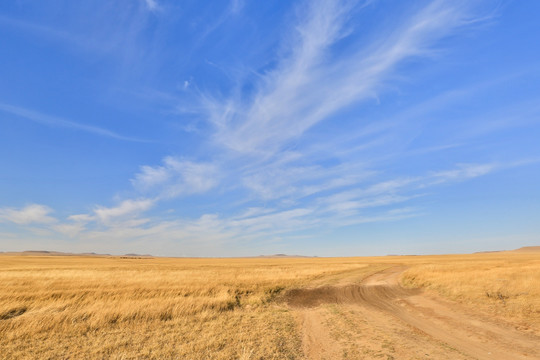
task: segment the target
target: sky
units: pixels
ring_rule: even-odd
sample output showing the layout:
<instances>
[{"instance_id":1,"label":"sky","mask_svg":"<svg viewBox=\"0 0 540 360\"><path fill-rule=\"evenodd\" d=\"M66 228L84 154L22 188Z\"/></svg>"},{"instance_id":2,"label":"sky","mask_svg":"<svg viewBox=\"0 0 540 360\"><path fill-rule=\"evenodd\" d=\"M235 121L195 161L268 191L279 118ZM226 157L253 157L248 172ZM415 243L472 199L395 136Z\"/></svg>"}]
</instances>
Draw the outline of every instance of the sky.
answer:
<instances>
[{"instance_id":1,"label":"sky","mask_svg":"<svg viewBox=\"0 0 540 360\"><path fill-rule=\"evenodd\" d=\"M540 245L540 41L540 2L509 0L401 1L383 0L363 1L343 0L278 1L56 0L44 1L8 0L0 2L0 251L44 250L109 253L148 253L160 256L245 256L280 253L325 256L462 253Z\"/></svg>"}]
</instances>

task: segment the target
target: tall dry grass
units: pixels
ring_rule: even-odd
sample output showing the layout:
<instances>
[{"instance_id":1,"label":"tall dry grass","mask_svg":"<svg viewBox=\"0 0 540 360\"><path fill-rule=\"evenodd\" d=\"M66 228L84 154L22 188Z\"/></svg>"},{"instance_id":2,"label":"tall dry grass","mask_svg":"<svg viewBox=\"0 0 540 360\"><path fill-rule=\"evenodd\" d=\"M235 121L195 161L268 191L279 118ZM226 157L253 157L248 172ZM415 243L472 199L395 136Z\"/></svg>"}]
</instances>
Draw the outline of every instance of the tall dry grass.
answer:
<instances>
[{"instance_id":1,"label":"tall dry grass","mask_svg":"<svg viewBox=\"0 0 540 360\"><path fill-rule=\"evenodd\" d=\"M0 256L0 353L2 358L79 359L89 358L134 359L138 358L227 359L289 359L301 357L299 336L296 331L294 319L286 306L272 301L287 287L296 287L319 278L368 267L353 259L127 259L107 257Z\"/></svg>"},{"instance_id":2,"label":"tall dry grass","mask_svg":"<svg viewBox=\"0 0 540 360\"><path fill-rule=\"evenodd\" d=\"M513 321L519 324L517 328L528 329L540 334L540 253L499 252L501 253L490 253L441 257L436 260L415 259L416 264L406 271L402 277L402 282L405 286L425 288L436 292L450 299Z\"/></svg>"},{"instance_id":3,"label":"tall dry grass","mask_svg":"<svg viewBox=\"0 0 540 360\"><path fill-rule=\"evenodd\" d=\"M303 359L299 329L292 312L279 298L289 288L338 283L342 281L358 281L372 273L393 265L405 264L410 268L403 274L402 281L406 286L423 287L464 304L517 322L519 326L540 330L540 254L498 253L471 255L356 258L214 259L125 259L116 257L32 256L0 255L0 359Z\"/></svg>"}]
</instances>

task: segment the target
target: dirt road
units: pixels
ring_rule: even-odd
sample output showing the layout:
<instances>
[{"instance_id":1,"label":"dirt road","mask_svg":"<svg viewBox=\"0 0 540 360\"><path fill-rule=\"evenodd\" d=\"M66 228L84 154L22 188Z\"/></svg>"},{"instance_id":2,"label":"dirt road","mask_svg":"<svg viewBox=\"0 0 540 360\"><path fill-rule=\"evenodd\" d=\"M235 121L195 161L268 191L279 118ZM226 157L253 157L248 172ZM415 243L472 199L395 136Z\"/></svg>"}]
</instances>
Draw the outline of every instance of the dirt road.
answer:
<instances>
[{"instance_id":1,"label":"dirt road","mask_svg":"<svg viewBox=\"0 0 540 360\"><path fill-rule=\"evenodd\" d=\"M303 346L306 359L492 359L503 360L540 359L540 337L517 331L509 324L491 319L486 315L432 295L427 295L420 291L403 289L397 281L404 267L392 267L368 277L359 284L347 283L292 290L287 295L287 302L295 312L303 333Z\"/></svg>"}]
</instances>

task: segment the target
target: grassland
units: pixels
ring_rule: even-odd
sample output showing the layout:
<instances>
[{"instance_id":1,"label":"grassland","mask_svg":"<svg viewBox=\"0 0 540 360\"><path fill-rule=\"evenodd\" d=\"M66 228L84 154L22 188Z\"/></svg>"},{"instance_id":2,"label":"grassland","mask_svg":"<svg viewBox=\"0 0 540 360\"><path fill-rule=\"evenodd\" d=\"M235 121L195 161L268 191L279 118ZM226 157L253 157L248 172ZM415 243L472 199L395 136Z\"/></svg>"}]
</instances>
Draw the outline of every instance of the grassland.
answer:
<instances>
[{"instance_id":1,"label":"grassland","mask_svg":"<svg viewBox=\"0 0 540 360\"><path fill-rule=\"evenodd\" d=\"M272 259L125 259L111 257L1 256L0 264L0 350L8 358L105 358L118 359L141 358L181 358L200 359L267 358L286 359L300 357L300 341L295 331L294 320L286 307L273 301L285 288L296 287L318 278L368 267L354 259L327 259L323 260L303 259L286 260Z\"/></svg>"},{"instance_id":2,"label":"grassland","mask_svg":"<svg viewBox=\"0 0 540 360\"><path fill-rule=\"evenodd\" d=\"M185 259L161 258L144 259L80 256L34 256L0 255L0 355L10 359L172 359L303 359L302 340L294 314L281 296L290 289L332 283L346 278L358 281L373 273L397 264L409 266L401 281L408 287L423 287L459 302L476 306L538 332L540 320L540 253L497 253L489 254L451 256L352 258L319 258Z\"/></svg>"},{"instance_id":3,"label":"grassland","mask_svg":"<svg viewBox=\"0 0 540 360\"><path fill-rule=\"evenodd\" d=\"M540 334L540 252L497 252L491 253L444 257L432 262L423 262L421 258L416 260L414 265L403 274L402 279L403 285L409 287L418 287L434 291L445 297L518 323L521 328Z\"/></svg>"}]
</instances>

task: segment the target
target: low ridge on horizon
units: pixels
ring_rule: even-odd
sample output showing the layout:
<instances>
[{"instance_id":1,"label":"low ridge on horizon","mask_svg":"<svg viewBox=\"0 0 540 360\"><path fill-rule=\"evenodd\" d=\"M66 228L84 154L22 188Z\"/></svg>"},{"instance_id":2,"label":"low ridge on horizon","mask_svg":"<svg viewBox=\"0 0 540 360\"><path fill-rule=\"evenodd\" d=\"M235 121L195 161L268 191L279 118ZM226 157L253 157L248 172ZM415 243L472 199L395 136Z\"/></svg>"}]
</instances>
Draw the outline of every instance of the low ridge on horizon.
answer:
<instances>
[{"instance_id":1,"label":"low ridge on horizon","mask_svg":"<svg viewBox=\"0 0 540 360\"><path fill-rule=\"evenodd\" d=\"M328 256L445 253L468 253L484 249L507 249L519 244L532 245L539 239L540 184L540 49L538 45L540 1L458 0L367 1L363 0L305 0L265 2L239 0L194 2L188 6L175 0L139 0L100 2L56 0L32 1L5 0L0 3L0 35L3 41L0 92L0 250L55 249L66 252L90 249L99 254L149 254L178 257L238 257L280 253Z\"/></svg>"},{"instance_id":2,"label":"low ridge on horizon","mask_svg":"<svg viewBox=\"0 0 540 360\"><path fill-rule=\"evenodd\" d=\"M103 254L92 252L75 253L46 250L25 250L23 251L15 251L11 252L5 251L0 251L0 254L11 254L34 255L66 256L95 256L126 257L143 257L186 258L195 258L193 257L163 256L157 256L150 254L139 254L135 253L117 254ZM540 252L540 245L538 246L522 246L522 247L510 250L489 250L472 252L471 254L493 253L516 252ZM321 256L317 255L290 255L283 253L275 253L277 254L265 255L243 256L239 258L317 258ZM412 256L435 255L437 254L425 254L421 255L415 254L388 254L386 255L376 255L379 256ZM349 257L371 257L374 255L352 255ZM194 257L197 258L216 258L211 256L207 257ZM451 254L438 254L441 255L453 255ZM234 257L223 257L226 258L235 258ZM334 256L338 258L342 256Z\"/></svg>"}]
</instances>

